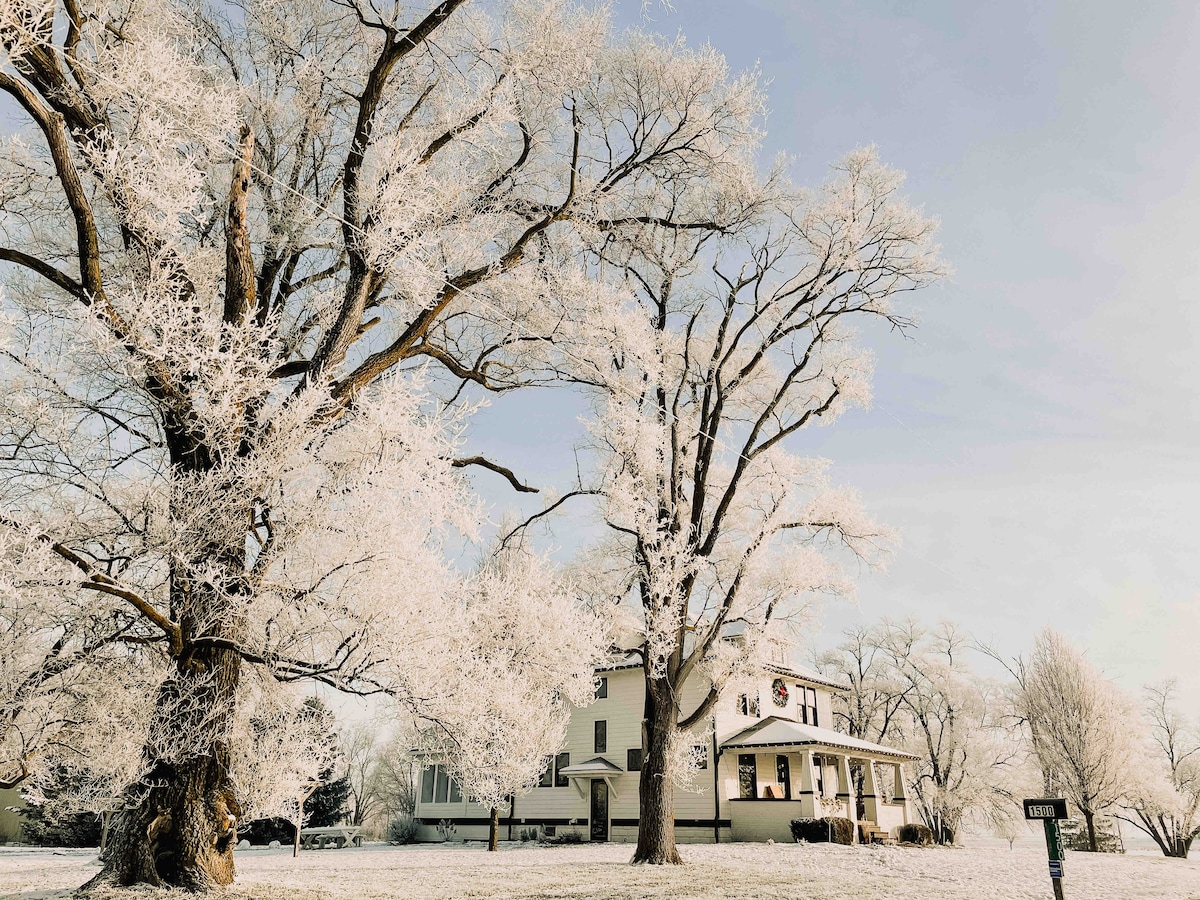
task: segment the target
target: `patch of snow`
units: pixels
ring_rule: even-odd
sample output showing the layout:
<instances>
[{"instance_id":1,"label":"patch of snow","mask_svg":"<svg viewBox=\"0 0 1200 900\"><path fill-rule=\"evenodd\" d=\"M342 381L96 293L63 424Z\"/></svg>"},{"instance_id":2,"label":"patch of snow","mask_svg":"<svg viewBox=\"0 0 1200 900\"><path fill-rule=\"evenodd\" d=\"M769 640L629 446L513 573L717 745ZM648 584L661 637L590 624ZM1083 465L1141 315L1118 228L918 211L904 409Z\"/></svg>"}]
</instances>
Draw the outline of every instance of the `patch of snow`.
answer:
<instances>
[{"instance_id":1,"label":"patch of snow","mask_svg":"<svg viewBox=\"0 0 1200 900\"><path fill-rule=\"evenodd\" d=\"M1051 894L1044 848L971 847L959 848L846 847L826 844L761 844L681 845L684 867L629 866L633 845L613 844L546 847L514 842L501 844L503 852L489 854L479 845L369 845L356 849L306 851L294 860L289 852L255 851L238 857L239 878L222 900L512 900L581 898L673 900L781 900L800 896L813 900L1043 900ZM1066 896L1103 900L1200 900L1200 859L1174 860L1146 855L1070 854L1066 862ZM0 853L0 896L47 900L79 886L94 873L94 851L58 856L43 850ZM137 900L178 900L172 892L138 890ZM130 898L130 892L104 891L96 900Z\"/></svg>"}]
</instances>

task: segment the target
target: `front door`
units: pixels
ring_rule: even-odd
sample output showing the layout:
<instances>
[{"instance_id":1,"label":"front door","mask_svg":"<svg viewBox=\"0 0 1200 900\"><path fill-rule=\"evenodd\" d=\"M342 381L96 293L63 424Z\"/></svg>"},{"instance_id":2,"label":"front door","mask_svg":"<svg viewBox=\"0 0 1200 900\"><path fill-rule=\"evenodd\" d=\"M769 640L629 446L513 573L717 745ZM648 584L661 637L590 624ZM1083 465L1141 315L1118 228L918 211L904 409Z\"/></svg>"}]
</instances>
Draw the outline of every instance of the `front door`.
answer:
<instances>
[{"instance_id":1,"label":"front door","mask_svg":"<svg viewBox=\"0 0 1200 900\"><path fill-rule=\"evenodd\" d=\"M593 779L591 783L590 800L590 840L594 842L606 842L609 838L609 818L608 785L603 779Z\"/></svg>"}]
</instances>

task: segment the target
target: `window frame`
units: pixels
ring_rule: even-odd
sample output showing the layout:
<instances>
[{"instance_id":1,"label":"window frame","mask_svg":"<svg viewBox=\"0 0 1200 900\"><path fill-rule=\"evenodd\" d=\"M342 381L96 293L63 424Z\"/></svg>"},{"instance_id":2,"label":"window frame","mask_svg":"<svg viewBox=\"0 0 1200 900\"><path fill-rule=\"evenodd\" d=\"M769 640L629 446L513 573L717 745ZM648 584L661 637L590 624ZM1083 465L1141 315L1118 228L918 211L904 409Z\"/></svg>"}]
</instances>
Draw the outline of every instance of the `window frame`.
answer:
<instances>
[{"instance_id":1,"label":"window frame","mask_svg":"<svg viewBox=\"0 0 1200 900\"><path fill-rule=\"evenodd\" d=\"M643 757L643 749L640 747L632 747L627 749L626 770L632 772L640 772L642 767Z\"/></svg>"},{"instance_id":2,"label":"window frame","mask_svg":"<svg viewBox=\"0 0 1200 900\"><path fill-rule=\"evenodd\" d=\"M423 767L421 775L421 780L420 801L424 804L430 804L434 802L436 778L437 765L434 764Z\"/></svg>"},{"instance_id":3,"label":"window frame","mask_svg":"<svg viewBox=\"0 0 1200 900\"><path fill-rule=\"evenodd\" d=\"M790 770L790 761L786 754L776 754L776 761L775 765L777 782L783 789L783 799L788 800L792 799L791 775Z\"/></svg>"},{"instance_id":4,"label":"window frame","mask_svg":"<svg viewBox=\"0 0 1200 900\"><path fill-rule=\"evenodd\" d=\"M757 770L757 754L738 754L737 768L738 778L739 799L758 799ZM747 793L747 781L745 777L749 773L749 793Z\"/></svg>"},{"instance_id":5,"label":"window frame","mask_svg":"<svg viewBox=\"0 0 1200 900\"><path fill-rule=\"evenodd\" d=\"M553 787L569 787L569 780L567 777L560 774L562 769L570 766L570 755L569 751L564 751L556 754L554 761L554 776Z\"/></svg>"},{"instance_id":6,"label":"window frame","mask_svg":"<svg viewBox=\"0 0 1200 900\"><path fill-rule=\"evenodd\" d=\"M594 753L601 754L607 752L607 719L598 719L594 721L593 733Z\"/></svg>"},{"instance_id":7,"label":"window frame","mask_svg":"<svg viewBox=\"0 0 1200 900\"><path fill-rule=\"evenodd\" d=\"M598 676L597 683L595 687L594 700L607 699L608 695L608 678L605 676Z\"/></svg>"}]
</instances>

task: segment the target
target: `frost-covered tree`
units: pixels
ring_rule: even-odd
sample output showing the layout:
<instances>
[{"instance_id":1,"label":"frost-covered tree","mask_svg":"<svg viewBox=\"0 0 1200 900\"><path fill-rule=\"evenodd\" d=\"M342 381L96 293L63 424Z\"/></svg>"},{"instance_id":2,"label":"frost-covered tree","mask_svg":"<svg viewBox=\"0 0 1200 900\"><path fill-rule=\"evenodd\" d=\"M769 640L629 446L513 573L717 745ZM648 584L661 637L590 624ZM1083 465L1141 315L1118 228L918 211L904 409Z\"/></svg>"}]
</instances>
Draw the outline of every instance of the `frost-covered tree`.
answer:
<instances>
[{"instance_id":1,"label":"frost-covered tree","mask_svg":"<svg viewBox=\"0 0 1200 900\"><path fill-rule=\"evenodd\" d=\"M818 671L847 685L849 689L836 692L832 695L832 709L835 728L855 737L877 743L886 743L890 740L902 741L904 720L902 713L905 694L911 687L904 679L898 677L877 627L856 626L843 632L844 641L835 648L815 655L814 663Z\"/></svg>"},{"instance_id":2,"label":"frost-covered tree","mask_svg":"<svg viewBox=\"0 0 1200 900\"><path fill-rule=\"evenodd\" d=\"M328 784L342 761L333 715L321 700L315 697L301 698L264 680L238 707L241 754L235 759L233 777L241 807L242 821L248 823L266 819L282 819L292 824L293 854L298 854L301 830L306 820L305 804L319 789Z\"/></svg>"},{"instance_id":3,"label":"frost-covered tree","mask_svg":"<svg viewBox=\"0 0 1200 900\"><path fill-rule=\"evenodd\" d=\"M891 304L895 294L927 285L943 271L931 241L935 225L900 199L901 177L865 149L847 156L824 186L812 192L791 191L778 172L760 181L751 164L755 141L729 145L730 163L681 186L673 203L683 210L718 196L729 223L723 228L666 228L642 221L596 235L581 247L594 269L591 303L579 304L557 340L561 366L586 389L595 404L590 433L600 472L579 491L596 497L613 539L591 556L588 567L611 576L603 589L619 602L612 608L641 654L646 682L637 862L676 863L671 777L682 732L706 722L724 687L785 646L814 593L848 591L838 554L876 560L887 535L863 514L854 493L831 486L827 462L790 453L804 427L828 421L869 396L870 359L853 338L851 323L875 320L900 328L909 323ZM691 679L712 685L698 705L680 708L683 684ZM714 84L714 72L700 69L680 91ZM662 127L695 128L694 119L677 114ZM760 101L751 93L741 106L754 114Z\"/></svg>"},{"instance_id":4,"label":"frost-covered tree","mask_svg":"<svg viewBox=\"0 0 1200 900\"><path fill-rule=\"evenodd\" d=\"M933 832L938 843L955 844L964 822L974 820L996 828L1013 815L1015 799L1012 789L1020 778L1021 753L1008 722L1007 707L999 689L970 669L966 656L972 642L952 624L946 622L931 631L911 620L901 623L885 622L874 632L878 647L887 654L891 676L899 685L906 748L921 758L909 775L911 795L922 820Z\"/></svg>"},{"instance_id":5,"label":"frost-covered tree","mask_svg":"<svg viewBox=\"0 0 1200 900\"><path fill-rule=\"evenodd\" d=\"M536 378L523 352L530 339L554 333L561 305L587 282L577 240L632 227L710 227L738 214L699 189L679 207L680 186L719 169L744 124L745 86L676 43L612 38L605 14L554 0L513 0L491 14L459 0L417 6L337 0L175 3L0 0L0 86L27 126L0 150L0 252L6 290L0 339L0 500L4 524L26 548L4 557L5 577L50 609L35 639L19 670L53 703L66 702L60 686L101 657L117 671L154 673L142 771L114 825L113 850L98 880L203 887L233 880L233 827L243 814L233 772L240 681L253 668L285 681L316 679L343 690L383 691L417 706L445 679L447 638L436 623L453 617L464 593L440 543L447 533L473 531L480 514L462 479L464 466L485 466L523 487L507 468L463 451L461 435L470 407L458 389L503 391ZM37 759L3 720L8 781ZM25 578L38 554L52 559L39 583ZM18 716L40 715L18 698ZM698 68L716 76L697 86Z\"/></svg>"},{"instance_id":6,"label":"frost-covered tree","mask_svg":"<svg viewBox=\"0 0 1200 900\"><path fill-rule=\"evenodd\" d=\"M512 548L489 558L473 585L460 629L461 639L455 655L458 670L447 705L429 704L438 722L427 730L427 748L437 752L465 793L490 811L489 850L497 850L499 810L513 797L534 787L548 763L563 746L571 707L586 706L594 697L593 671L609 649L604 622L576 602L573 591L559 582L545 561Z\"/></svg>"},{"instance_id":7,"label":"frost-covered tree","mask_svg":"<svg viewBox=\"0 0 1200 900\"><path fill-rule=\"evenodd\" d=\"M1148 834L1167 857L1187 858L1192 843L1200 833L1200 724L1185 717L1178 708L1175 696L1176 682L1168 681L1145 689L1145 714L1148 730L1146 751L1136 762L1133 782L1122 804L1124 812L1120 816Z\"/></svg>"},{"instance_id":8,"label":"frost-covered tree","mask_svg":"<svg viewBox=\"0 0 1200 900\"><path fill-rule=\"evenodd\" d=\"M1123 693L1062 636L1048 628L1037 637L1028 660L1018 659L1011 668L1017 682L1017 703L1049 796L1065 796L1084 816L1090 850L1098 851L1095 817L1114 808L1126 794L1132 782L1139 724L1136 710Z\"/></svg>"},{"instance_id":9,"label":"frost-covered tree","mask_svg":"<svg viewBox=\"0 0 1200 900\"><path fill-rule=\"evenodd\" d=\"M386 751L386 741L377 722L360 722L342 731L339 737L341 750L350 787L349 800L349 824L361 826L376 816L385 803L383 755Z\"/></svg>"}]
</instances>

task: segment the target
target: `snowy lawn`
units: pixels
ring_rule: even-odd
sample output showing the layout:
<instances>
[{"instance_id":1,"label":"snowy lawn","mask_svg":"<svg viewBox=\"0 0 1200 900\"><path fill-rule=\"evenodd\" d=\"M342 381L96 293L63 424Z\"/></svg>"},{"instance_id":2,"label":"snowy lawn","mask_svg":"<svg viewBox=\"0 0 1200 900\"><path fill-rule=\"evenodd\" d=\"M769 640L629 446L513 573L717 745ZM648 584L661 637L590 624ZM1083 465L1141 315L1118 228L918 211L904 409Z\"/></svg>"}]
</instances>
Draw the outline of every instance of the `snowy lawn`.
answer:
<instances>
[{"instance_id":1,"label":"snowy lawn","mask_svg":"<svg viewBox=\"0 0 1200 900\"><path fill-rule=\"evenodd\" d=\"M474 844L401 847L369 845L361 849L306 851L294 861L289 849L238 851L238 879L233 889L222 895L233 900L370 900L375 897L432 900L471 898L599 898L617 900L640 898L789 898L811 900L1040 900L1052 896L1043 850L1027 848L930 849L781 844L695 845L680 847L686 866L665 868L627 865L633 846L619 844L552 847L513 844L492 855ZM1200 900L1200 859L1181 861L1139 854L1117 856L1070 853L1066 864L1068 900ZM43 898L63 896L97 871L94 852L0 849L0 897ZM147 900L170 896L169 892L142 890L121 895Z\"/></svg>"}]
</instances>

